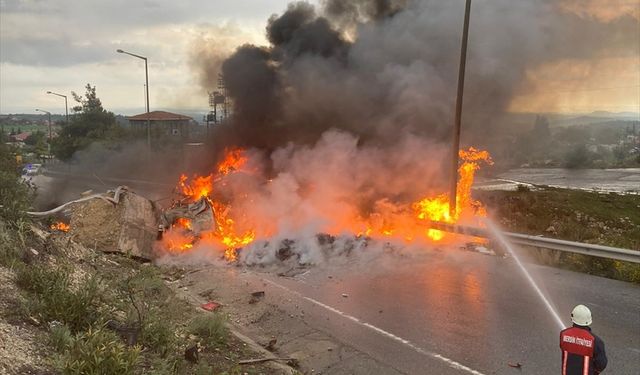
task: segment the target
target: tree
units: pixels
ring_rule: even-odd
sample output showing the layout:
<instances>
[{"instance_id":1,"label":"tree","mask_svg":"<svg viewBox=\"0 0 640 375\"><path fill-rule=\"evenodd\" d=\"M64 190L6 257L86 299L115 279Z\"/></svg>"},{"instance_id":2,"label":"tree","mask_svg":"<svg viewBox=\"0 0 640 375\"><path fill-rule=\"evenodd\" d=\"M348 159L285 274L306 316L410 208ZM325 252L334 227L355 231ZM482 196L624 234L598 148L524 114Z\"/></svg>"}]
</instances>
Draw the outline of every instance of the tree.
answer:
<instances>
[{"instance_id":1,"label":"tree","mask_svg":"<svg viewBox=\"0 0 640 375\"><path fill-rule=\"evenodd\" d=\"M551 133L549 126L549 120L544 116L537 115L534 123L534 127L531 133L539 140L549 141Z\"/></svg>"},{"instance_id":2,"label":"tree","mask_svg":"<svg viewBox=\"0 0 640 375\"><path fill-rule=\"evenodd\" d=\"M76 151L83 149L95 142L99 142L104 144L108 147L118 140L124 135L124 131L116 122L114 114L104 109L100 100L97 96L95 87L87 83L84 97L72 92L73 98L79 104L72 108L73 114L68 125L63 126L58 137L52 141L52 150L55 156L61 160L69 160Z\"/></svg>"},{"instance_id":3,"label":"tree","mask_svg":"<svg viewBox=\"0 0 640 375\"><path fill-rule=\"evenodd\" d=\"M39 130L29 135L25 140L25 144L30 146L34 146L36 145L45 139L45 133Z\"/></svg>"},{"instance_id":4,"label":"tree","mask_svg":"<svg viewBox=\"0 0 640 375\"><path fill-rule=\"evenodd\" d=\"M25 216L25 212L28 208L30 204L33 192L28 186L21 181L19 172L19 166L16 160L15 152L15 148L8 146L4 143L0 143L0 221L6 221L9 225L14 227L18 225L16 222Z\"/></svg>"},{"instance_id":5,"label":"tree","mask_svg":"<svg viewBox=\"0 0 640 375\"><path fill-rule=\"evenodd\" d=\"M565 164L566 168L572 169L579 168L585 168L590 167L593 159L593 156L591 152L590 153L585 144L578 144L573 147L565 156Z\"/></svg>"}]
</instances>

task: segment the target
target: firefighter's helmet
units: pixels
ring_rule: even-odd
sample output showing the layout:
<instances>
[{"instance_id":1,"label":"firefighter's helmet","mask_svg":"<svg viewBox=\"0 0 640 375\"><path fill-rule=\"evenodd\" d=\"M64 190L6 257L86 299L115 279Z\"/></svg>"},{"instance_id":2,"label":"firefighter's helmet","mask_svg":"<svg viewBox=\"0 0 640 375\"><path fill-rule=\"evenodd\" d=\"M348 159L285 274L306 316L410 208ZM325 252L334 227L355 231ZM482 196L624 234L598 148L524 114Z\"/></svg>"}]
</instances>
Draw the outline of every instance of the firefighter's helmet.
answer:
<instances>
[{"instance_id":1,"label":"firefighter's helmet","mask_svg":"<svg viewBox=\"0 0 640 375\"><path fill-rule=\"evenodd\" d=\"M584 305L580 304L573 308L571 315L571 319L573 323L582 326L590 326L592 322L592 318L591 311Z\"/></svg>"}]
</instances>

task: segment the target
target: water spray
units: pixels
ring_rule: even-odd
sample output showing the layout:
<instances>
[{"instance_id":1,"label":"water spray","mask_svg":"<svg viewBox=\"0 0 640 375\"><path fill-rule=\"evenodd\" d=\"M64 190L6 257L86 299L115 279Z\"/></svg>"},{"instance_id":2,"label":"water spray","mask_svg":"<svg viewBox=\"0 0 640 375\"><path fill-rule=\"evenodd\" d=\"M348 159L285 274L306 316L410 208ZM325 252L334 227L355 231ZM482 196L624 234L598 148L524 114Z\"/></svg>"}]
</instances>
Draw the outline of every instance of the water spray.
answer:
<instances>
[{"instance_id":1,"label":"water spray","mask_svg":"<svg viewBox=\"0 0 640 375\"><path fill-rule=\"evenodd\" d=\"M544 294L539 287L528 271L524 266L511 245L502 233L490 219L483 219L494 236L511 255L515 259L516 263L540 298L542 299L545 305L557 323L561 330L566 328L566 326L563 322L558 313Z\"/></svg>"}]
</instances>

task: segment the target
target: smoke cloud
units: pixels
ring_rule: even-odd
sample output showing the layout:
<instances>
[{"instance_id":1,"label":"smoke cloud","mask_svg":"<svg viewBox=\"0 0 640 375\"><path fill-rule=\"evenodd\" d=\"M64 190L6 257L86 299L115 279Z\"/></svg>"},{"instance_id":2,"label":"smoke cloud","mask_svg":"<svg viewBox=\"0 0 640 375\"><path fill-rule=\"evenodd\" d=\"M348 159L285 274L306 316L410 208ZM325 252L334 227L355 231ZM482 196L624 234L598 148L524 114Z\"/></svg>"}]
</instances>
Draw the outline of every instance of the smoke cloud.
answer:
<instances>
[{"instance_id":1,"label":"smoke cloud","mask_svg":"<svg viewBox=\"0 0 640 375\"><path fill-rule=\"evenodd\" d=\"M218 143L272 149L288 143L310 144L319 139L326 130L337 128L356 134L363 143L393 144L407 134L443 141L448 139L452 122L464 5L464 1L422 1L376 0L342 1L326 0L318 7L302 1L291 3L284 13L270 17L266 28L267 46L243 45L221 65L234 106L234 119L217 130ZM637 21L633 13L623 13L615 17L592 17L573 11L576 1L517 1L497 0L489 2L473 2L472 10L464 110L464 138L467 143L482 142L498 118L506 111L516 91L526 89L526 70L553 61L608 56L627 56L638 51L634 44ZM206 62L199 68L208 69Z\"/></svg>"}]
</instances>

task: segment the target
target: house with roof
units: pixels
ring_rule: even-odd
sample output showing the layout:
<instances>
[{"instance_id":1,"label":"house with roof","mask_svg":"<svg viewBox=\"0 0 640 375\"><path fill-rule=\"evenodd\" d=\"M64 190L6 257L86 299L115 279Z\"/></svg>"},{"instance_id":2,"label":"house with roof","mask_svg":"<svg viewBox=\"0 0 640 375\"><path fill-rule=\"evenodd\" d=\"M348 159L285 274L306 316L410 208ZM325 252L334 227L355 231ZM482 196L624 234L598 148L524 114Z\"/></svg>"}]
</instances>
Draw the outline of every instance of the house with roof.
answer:
<instances>
[{"instance_id":1,"label":"house with roof","mask_svg":"<svg viewBox=\"0 0 640 375\"><path fill-rule=\"evenodd\" d=\"M149 123L151 135L152 138L174 139L181 141L189 139L190 133L190 129L193 123L193 119L189 116L163 111L152 111L152 112L140 114L133 116L127 117L131 129L135 132L146 135L147 129L147 123Z\"/></svg>"},{"instance_id":2,"label":"house with roof","mask_svg":"<svg viewBox=\"0 0 640 375\"><path fill-rule=\"evenodd\" d=\"M10 141L13 142L24 142L31 134L31 132L21 132L23 133L14 134L9 136Z\"/></svg>"}]
</instances>

